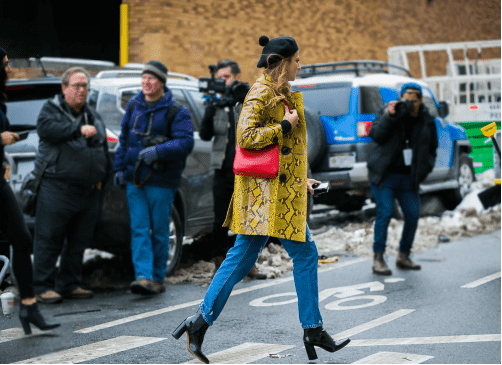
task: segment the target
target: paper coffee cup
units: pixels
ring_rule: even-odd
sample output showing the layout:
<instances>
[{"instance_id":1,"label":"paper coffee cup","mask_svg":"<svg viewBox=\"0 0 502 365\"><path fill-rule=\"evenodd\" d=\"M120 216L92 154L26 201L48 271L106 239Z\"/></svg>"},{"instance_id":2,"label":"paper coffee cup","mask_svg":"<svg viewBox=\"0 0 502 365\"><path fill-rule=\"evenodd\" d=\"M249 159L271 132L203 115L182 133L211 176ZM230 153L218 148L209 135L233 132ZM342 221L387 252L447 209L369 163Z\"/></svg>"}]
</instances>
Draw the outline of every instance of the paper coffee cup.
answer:
<instances>
[{"instance_id":1,"label":"paper coffee cup","mask_svg":"<svg viewBox=\"0 0 502 365\"><path fill-rule=\"evenodd\" d=\"M13 313L14 305L14 297L13 293L9 292L8 292L1 295L0 296L3 313L4 315L11 314Z\"/></svg>"}]
</instances>

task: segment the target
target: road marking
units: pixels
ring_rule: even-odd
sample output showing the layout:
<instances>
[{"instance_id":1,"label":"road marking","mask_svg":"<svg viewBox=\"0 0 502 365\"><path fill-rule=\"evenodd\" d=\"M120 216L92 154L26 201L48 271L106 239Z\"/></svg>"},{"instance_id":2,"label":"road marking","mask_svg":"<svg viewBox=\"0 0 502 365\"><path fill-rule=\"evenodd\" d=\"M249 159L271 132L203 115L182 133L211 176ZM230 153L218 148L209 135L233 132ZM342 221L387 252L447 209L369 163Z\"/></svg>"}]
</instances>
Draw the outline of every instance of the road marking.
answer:
<instances>
[{"instance_id":1,"label":"road marking","mask_svg":"<svg viewBox=\"0 0 502 365\"><path fill-rule=\"evenodd\" d=\"M0 343L6 342L19 339L21 338L31 336L29 335L25 335L23 330L20 328L10 328L12 329L8 329L0 331ZM50 331L43 331L36 329L32 328L32 335L34 335L46 333L50 333Z\"/></svg>"},{"instance_id":2,"label":"road marking","mask_svg":"<svg viewBox=\"0 0 502 365\"><path fill-rule=\"evenodd\" d=\"M379 352L362 359L355 362L352 364L419 364L433 358L433 356L400 353L388 352Z\"/></svg>"},{"instance_id":3,"label":"road marking","mask_svg":"<svg viewBox=\"0 0 502 365\"><path fill-rule=\"evenodd\" d=\"M384 280L385 283L393 283L402 281L406 281L405 280L404 278L389 278Z\"/></svg>"},{"instance_id":4,"label":"road marking","mask_svg":"<svg viewBox=\"0 0 502 365\"><path fill-rule=\"evenodd\" d=\"M271 354L275 354L296 347L291 345L283 345L263 343L245 343L235 347L209 355L208 358L210 363L231 364L243 364L250 363L269 356ZM195 359L185 363L186 364L198 364L203 363L197 359Z\"/></svg>"},{"instance_id":5,"label":"road marking","mask_svg":"<svg viewBox=\"0 0 502 365\"><path fill-rule=\"evenodd\" d=\"M488 282L496 279L501 277L501 272L499 272L494 274L493 274L465 285L461 286L461 288L473 288L479 286Z\"/></svg>"},{"instance_id":6,"label":"road marking","mask_svg":"<svg viewBox=\"0 0 502 365\"><path fill-rule=\"evenodd\" d=\"M459 343L472 342L480 342L501 341L501 334L492 334L490 335L470 335L448 336L424 337L400 338L378 339L357 340L353 340L346 346L378 346L401 345L411 345L434 344Z\"/></svg>"},{"instance_id":7,"label":"road marking","mask_svg":"<svg viewBox=\"0 0 502 365\"><path fill-rule=\"evenodd\" d=\"M18 362L16 363L27 364L33 363L40 364L69 364L85 362L105 356L147 345L164 340L166 338L127 336L122 336L116 338L102 341L88 345L45 355Z\"/></svg>"},{"instance_id":8,"label":"road marking","mask_svg":"<svg viewBox=\"0 0 502 365\"><path fill-rule=\"evenodd\" d=\"M325 309L332 310L349 310L363 308L380 304L386 301L388 297L377 295L367 295L365 296L361 296L351 297L332 302L325 305ZM339 305L349 301L359 301L361 300L370 300L370 301L362 304L354 305Z\"/></svg>"},{"instance_id":9,"label":"road marking","mask_svg":"<svg viewBox=\"0 0 502 365\"><path fill-rule=\"evenodd\" d=\"M75 331L75 333L88 333L123 324L157 315L166 313L180 309L198 305L202 302L202 299L194 301L164 308L136 315L90 327ZM293 276L275 280L265 283L245 288L234 290L231 294L231 296L237 295L264 288L284 283L293 280ZM369 260L369 258L359 258L350 261L333 264L326 268L319 270L319 273L322 273L354 264Z\"/></svg>"},{"instance_id":10,"label":"road marking","mask_svg":"<svg viewBox=\"0 0 502 365\"><path fill-rule=\"evenodd\" d=\"M395 312L385 316L376 319L348 330L339 333L332 336L335 339L339 339L352 336L376 327L394 320L411 313L415 311L414 309L402 309Z\"/></svg>"}]
</instances>

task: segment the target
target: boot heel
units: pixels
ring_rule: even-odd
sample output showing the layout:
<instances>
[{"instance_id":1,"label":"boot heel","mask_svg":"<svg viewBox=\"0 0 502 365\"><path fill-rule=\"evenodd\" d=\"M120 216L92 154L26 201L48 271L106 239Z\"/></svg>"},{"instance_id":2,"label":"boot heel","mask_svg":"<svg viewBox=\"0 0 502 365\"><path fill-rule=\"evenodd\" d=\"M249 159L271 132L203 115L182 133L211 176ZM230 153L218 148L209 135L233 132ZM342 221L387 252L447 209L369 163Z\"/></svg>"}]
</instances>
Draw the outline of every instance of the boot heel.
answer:
<instances>
[{"instance_id":1,"label":"boot heel","mask_svg":"<svg viewBox=\"0 0 502 365\"><path fill-rule=\"evenodd\" d=\"M314 346L306 343L304 343L305 347L309 360L314 360L318 358L315 350Z\"/></svg>"},{"instance_id":2,"label":"boot heel","mask_svg":"<svg viewBox=\"0 0 502 365\"><path fill-rule=\"evenodd\" d=\"M26 319L20 319L25 335L30 335L32 333L30 324L28 320Z\"/></svg>"},{"instance_id":3,"label":"boot heel","mask_svg":"<svg viewBox=\"0 0 502 365\"><path fill-rule=\"evenodd\" d=\"M173 337L177 340L182 336L185 331L186 333L187 327L185 321L183 321L175 330L172 334Z\"/></svg>"}]
</instances>

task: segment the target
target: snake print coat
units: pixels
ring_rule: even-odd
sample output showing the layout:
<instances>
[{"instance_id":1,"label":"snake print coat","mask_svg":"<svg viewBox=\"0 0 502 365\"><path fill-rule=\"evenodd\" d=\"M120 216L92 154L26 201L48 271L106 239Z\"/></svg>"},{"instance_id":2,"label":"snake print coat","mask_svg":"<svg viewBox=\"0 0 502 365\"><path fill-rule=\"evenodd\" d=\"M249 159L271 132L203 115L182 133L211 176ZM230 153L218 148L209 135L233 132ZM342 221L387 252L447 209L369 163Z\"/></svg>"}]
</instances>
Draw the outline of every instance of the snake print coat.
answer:
<instances>
[{"instance_id":1,"label":"snake print coat","mask_svg":"<svg viewBox=\"0 0 502 365\"><path fill-rule=\"evenodd\" d=\"M273 179L268 179L236 175L233 195L224 225L229 227L235 233L240 234L269 236L303 242L306 238L307 186L307 161L306 124L304 114L302 94L298 92L292 93L290 97L286 100L291 110L296 109L299 117L298 125L284 136L281 124L285 111L285 105L281 102L272 107L265 107L269 100L275 96L269 76L261 76L246 95L238 122L236 136L236 140L241 148L252 149L261 149L274 143L279 143L279 172L277 177Z\"/></svg>"}]
</instances>

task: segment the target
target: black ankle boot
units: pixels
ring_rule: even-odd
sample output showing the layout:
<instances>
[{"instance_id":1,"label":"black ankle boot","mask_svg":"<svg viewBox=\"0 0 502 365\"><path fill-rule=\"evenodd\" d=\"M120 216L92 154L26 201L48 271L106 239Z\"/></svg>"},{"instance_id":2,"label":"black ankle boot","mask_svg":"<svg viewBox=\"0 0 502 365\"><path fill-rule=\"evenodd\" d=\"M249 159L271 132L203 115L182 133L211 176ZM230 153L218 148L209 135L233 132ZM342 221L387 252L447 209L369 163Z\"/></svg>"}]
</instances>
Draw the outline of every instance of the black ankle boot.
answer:
<instances>
[{"instance_id":1,"label":"black ankle boot","mask_svg":"<svg viewBox=\"0 0 502 365\"><path fill-rule=\"evenodd\" d=\"M58 323L47 323L39 311L36 303L29 305L23 305L21 302L19 317L23 328L26 335L31 334L31 330L30 323L34 324L37 327L42 330L48 330L59 327L61 325Z\"/></svg>"},{"instance_id":2,"label":"black ankle boot","mask_svg":"<svg viewBox=\"0 0 502 365\"><path fill-rule=\"evenodd\" d=\"M172 334L175 339L179 339L186 330L187 336L187 348L189 352L203 362L209 365L209 361L207 358L202 352L201 348L204 338L204 336L209 326L203 317L199 310L194 316L189 317L179 325L177 329Z\"/></svg>"},{"instance_id":3,"label":"black ankle boot","mask_svg":"<svg viewBox=\"0 0 502 365\"><path fill-rule=\"evenodd\" d=\"M317 359L317 355L314 346L317 346L329 352L335 352L346 346L350 342L350 338L345 338L335 342L332 338L322 327L315 327L317 328L304 329L304 335L303 339L309 360L313 360Z\"/></svg>"}]
</instances>

